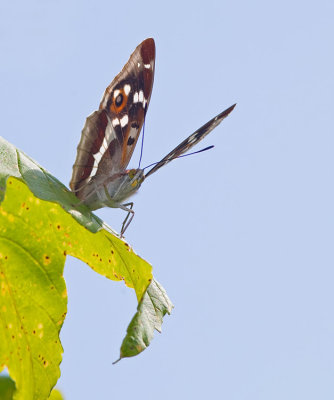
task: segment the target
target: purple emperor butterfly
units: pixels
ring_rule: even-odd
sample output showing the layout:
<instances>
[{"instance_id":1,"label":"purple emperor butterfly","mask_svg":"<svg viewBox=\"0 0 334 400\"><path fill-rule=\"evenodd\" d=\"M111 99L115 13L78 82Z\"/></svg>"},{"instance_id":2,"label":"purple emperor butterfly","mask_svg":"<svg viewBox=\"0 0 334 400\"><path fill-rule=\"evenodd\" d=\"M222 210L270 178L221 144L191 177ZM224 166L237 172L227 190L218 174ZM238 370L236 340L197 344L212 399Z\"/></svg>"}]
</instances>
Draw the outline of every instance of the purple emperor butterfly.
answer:
<instances>
[{"instance_id":1,"label":"purple emperor butterfly","mask_svg":"<svg viewBox=\"0 0 334 400\"><path fill-rule=\"evenodd\" d=\"M145 174L143 169L126 169L136 145L145 117L151 95L154 77L155 51L154 39L150 38L143 41L135 50L121 71L106 89L98 110L89 116L86 121L77 150L77 155L70 184L70 188L83 203L93 210L105 207L121 208L128 213L123 223L121 231L121 237L129 225L134 215L132 202L124 202L138 190L144 179L174 159L186 152L220 124L223 119L228 116L235 106L230 107L209 121L186 139Z\"/></svg>"}]
</instances>

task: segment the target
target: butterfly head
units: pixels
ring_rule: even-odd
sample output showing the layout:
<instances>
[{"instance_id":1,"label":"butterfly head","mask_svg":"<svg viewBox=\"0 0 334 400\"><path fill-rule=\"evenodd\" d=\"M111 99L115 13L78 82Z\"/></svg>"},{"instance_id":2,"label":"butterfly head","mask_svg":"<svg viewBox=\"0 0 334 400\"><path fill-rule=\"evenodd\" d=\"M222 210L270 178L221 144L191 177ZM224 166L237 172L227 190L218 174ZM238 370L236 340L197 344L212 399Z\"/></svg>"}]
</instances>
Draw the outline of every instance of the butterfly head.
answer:
<instances>
[{"instance_id":1,"label":"butterfly head","mask_svg":"<svg viewBox=\"0 0 334 400\"><path fill-rule=\"evenodd\" d=\"M131 169L126 171L115 180L111 180L111 181L106 187L107 192L111 195L113 202L120 203L124 202L128 198L134 194L140 187L145 178L143 169Z\"/></svg>"},{"instance_id":2,"label":"butterfly head","mask_svg":"<svg viewBox=\"0 0 334 400\"><path fill-rule=\"evenodd\" d=\"M139 189L139 188L144 180L145 178L143 169L130 169L132 170L127 170L126 172L128 176L130 181L129 182L131 187L135 190Z\"/></svg>"}]
</instances>

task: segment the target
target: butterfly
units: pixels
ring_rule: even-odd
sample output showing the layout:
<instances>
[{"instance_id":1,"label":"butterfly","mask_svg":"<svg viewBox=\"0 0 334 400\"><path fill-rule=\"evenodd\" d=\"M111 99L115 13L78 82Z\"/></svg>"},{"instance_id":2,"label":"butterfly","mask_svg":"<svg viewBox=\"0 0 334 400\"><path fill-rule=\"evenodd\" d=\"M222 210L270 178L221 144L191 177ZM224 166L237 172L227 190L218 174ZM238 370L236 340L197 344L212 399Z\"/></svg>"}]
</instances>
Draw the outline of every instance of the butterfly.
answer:
<instances>
[{"instance_id":1,"label":"butterfly","mask_svg":"<svg viewBox=\"0 0 334 400\"><path fill-rule=\"evenodd\" d=\"M219 114L193 133L160 161L158 162L145 174L143 169L126 169L138 140L150 100L153 86L155 62L155 43L152 38L148 38L138 45L121 71L106 89L98 110L92 113L86 120L78 147L76 160L74 164L70 188L80 200L84 204L92 211L104 207L120 208L128 213L120 230L122 236L134 217L133 202L125 201L138 190L145 179L166 164L182 155L195 145L216 127L234 110L235 104Z\"/></svg>"}]
</instances>

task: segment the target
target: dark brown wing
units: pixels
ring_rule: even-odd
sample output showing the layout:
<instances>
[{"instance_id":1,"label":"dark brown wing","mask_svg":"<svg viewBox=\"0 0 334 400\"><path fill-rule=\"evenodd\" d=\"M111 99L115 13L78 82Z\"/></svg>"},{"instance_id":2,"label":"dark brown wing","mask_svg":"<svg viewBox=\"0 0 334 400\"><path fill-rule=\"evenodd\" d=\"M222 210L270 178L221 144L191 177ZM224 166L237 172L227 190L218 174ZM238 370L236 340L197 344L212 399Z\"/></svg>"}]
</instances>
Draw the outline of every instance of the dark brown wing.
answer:
<instances>
[{"instance_id":1,"label":"dark brown wing","mask_svg":"<svg viewBox=\"0 0 334 400\"><path fill-rule=\"evenodd\" d=\"M225 119L233 110L236 105L236 103L224 111L219 114L197 130L180 144L160 161L145 175L147 177L155 172L163 166L186 152L200 141L207 135Z\"/></svg>"},{"instance_id":2,"label":"dark brown wing","mask_svg":"<svg viewBox=\"0 0 334 400\"><path fill-rule=\"evenodd\" d=\"M154 77L155 51L154 39L150 38L142 42L134 51L120 73L114 79L106 89L98 110L87 118L77 150L77 156L74 164L70 187L80 199L84 198L87 186L92 184L96 187L113 174L124 171L130 160L141 130L151 95Z\"/></svg>"}]
</instances>

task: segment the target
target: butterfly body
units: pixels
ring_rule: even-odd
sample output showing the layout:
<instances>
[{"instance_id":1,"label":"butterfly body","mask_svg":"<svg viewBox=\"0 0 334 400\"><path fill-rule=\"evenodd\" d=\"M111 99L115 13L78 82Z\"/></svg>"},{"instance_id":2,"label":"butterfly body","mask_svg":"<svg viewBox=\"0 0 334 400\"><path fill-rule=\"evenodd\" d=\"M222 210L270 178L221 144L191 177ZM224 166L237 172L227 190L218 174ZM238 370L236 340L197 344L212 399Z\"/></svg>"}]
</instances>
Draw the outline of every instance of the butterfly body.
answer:
<instances>
[{"instance_id":1,"label":"butterfly body","mask_svg":"<svg viewBox=\"0 0 334 400\"><path fill-rule=\"evenodd\" d=\"M233 109L235 105L222 112L193 133L145 174L143 169L126 169L128 165L141 131L151 96L154 77L155 55L155 42L150 38L143 41L134 51L121 71L106 89L98 110L91 114L86 121L77 150L77 156L73 168L73 172L70 187L77 197L92 210L104 207L120 208L129 212L123 224L121 234L122 235L134 216L133 203L123 203L139 189L144 179L174 159L179 157L200 141L226 117Z\"/></svg>"},{"instance_id":2,"label":"butterfly body","mask_svg":"<svg viewBox=\"0 0 334 400\"><path fill-rule=\"evenodd\" d=\"M95 210L103 207L120 208L121 205L139 189L145 177L143 169L130 169L132 170L127 170L123 173L112 176L101 182L98 186L94 184L92 185L91 190L82 201L85 204L92 210Z\"/></svg>"}]
</instances>

